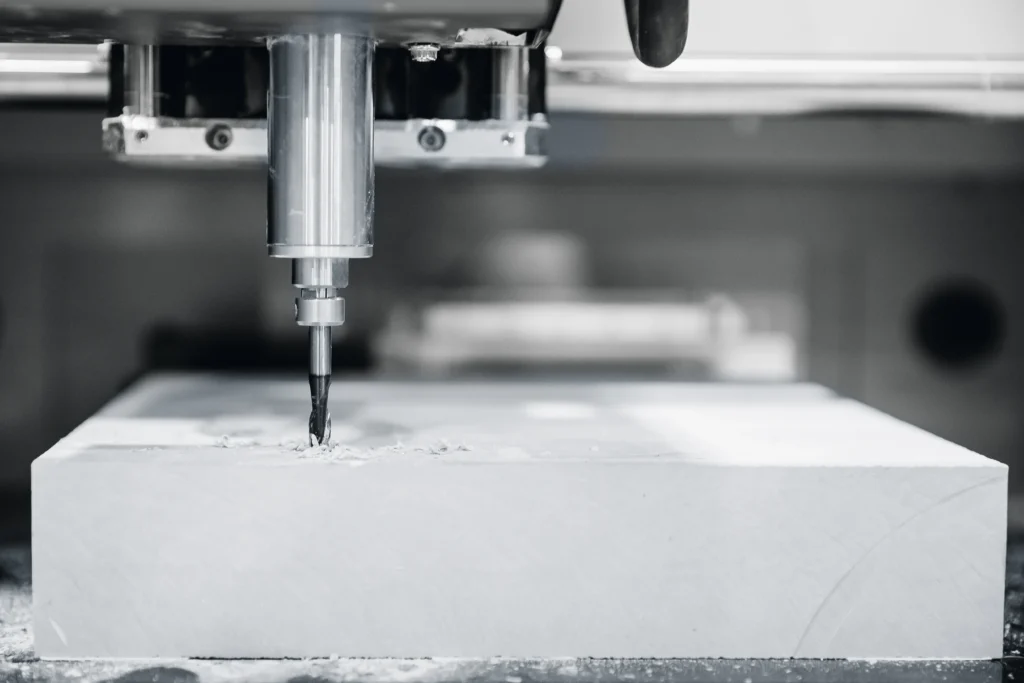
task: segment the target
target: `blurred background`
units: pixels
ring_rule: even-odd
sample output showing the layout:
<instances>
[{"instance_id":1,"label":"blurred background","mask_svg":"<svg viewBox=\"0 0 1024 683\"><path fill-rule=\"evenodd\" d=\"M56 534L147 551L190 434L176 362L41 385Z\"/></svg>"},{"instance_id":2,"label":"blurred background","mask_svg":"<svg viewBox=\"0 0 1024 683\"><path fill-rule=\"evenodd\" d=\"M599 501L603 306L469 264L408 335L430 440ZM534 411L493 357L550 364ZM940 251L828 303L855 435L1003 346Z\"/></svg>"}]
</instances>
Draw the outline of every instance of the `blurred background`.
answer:
<instances>
[{"instance_id":1,"label":"blurred background","mask_svg":"<svg viewBox=\"0 0 1024 683\"><path fill-rule=\"evenodd\" d=\"M471 374L622 376L709 381L815 381L1011 466L1011 494L1024 491L1024 210L1024 5L1013 0L942 1L692 0L688 50L675 66L651 72L633 58L619 0L566 0L548 47L549 162L539 171L378 170L375 256L352 264L347 321L334 350L337 372L443 376ZM160 369L305 372L306 339L293 320L287 263L266 258L266 170L143 168L121 165L102 152L100 122L106 111L107 57L98 46L0 45L0 501L28 524L29 462L139 376Z\"/></svg>"}]
</instances>

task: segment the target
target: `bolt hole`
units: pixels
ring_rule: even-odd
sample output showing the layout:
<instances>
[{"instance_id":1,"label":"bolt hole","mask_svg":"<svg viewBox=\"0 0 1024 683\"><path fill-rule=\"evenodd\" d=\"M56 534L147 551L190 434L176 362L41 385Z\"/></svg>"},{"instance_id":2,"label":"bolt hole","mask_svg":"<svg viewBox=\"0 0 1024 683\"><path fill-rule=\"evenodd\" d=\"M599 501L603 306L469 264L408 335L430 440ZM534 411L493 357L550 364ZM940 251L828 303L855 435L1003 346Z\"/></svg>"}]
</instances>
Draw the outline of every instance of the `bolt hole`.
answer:
<instances>
[{"instance_id":1,"label":"bolt hole","mask_svg":"<svg viewBox=\"0 0 1024 683\"><path fill-rule=\"evenodd\" d=\"M952 278L932 284L918 300L912 315L912 339L917 348L933 365L946 370L961 371L975 368L994 359L1004 346L1007 324L1005 310L997 295L982 283L970 278Z\"/></svg>"},{"instance_id":2,"label":"bolt hole","mask_svg":"<svg viewBox=\"0 0 1024 683\"><path fill-rule=\"evenodd\" d=\"M137 131L135 134L135 140L141 143L148 139L148 132L144 131Z\"/></svg>"}]
</instances>

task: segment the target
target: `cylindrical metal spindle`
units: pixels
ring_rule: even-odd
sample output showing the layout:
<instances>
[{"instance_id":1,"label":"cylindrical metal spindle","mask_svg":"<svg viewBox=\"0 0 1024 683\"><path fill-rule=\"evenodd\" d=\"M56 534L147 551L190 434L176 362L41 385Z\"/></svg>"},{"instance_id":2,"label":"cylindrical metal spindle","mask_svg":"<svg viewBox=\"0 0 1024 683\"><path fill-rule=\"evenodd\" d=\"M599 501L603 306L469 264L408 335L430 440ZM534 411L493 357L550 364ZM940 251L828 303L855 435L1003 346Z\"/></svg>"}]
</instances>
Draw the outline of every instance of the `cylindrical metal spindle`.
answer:
<instances>
[{"instance_id":1,"label":"cylindrical metal spindle","mask_svg":"<svg viewBox=\"0 0 1024 683\"><path fill-rule=\"evenodd\" d=\"M309 330L310 355L309 374L317 376L327 376L331 375L332 359L332 334L331 327L325 326L311 326Z\"/></svg>"},{"instance_id":2,"label":"cylindrical metal spindle","mask_svg":"<svg viewBox=\"0 0 1024 683\"><path fill-rule=\"evenodd\" d=\"M495 119L515 121L527 119L529 111L529 54L526 48L511 47L495 48L493 76L494 89L493 96L492 114Z\"/></svg>"},{"instance_id":3,"label":"cylindrical metal spindle","mask_svg":"<svg viewBox=\"0 0 1024 683\"><path fill-rule=\"evenodd\" d=\"M348 261L344 259L294 259L292 263L292 284L297 287L306 288L347 288L349 272Z\"/></svg>"},{"instance_id":4,"label":"cylindrical metal spindle","mask_svg":"<svg viewBox=\"0 0 1024 683\"><path fill-rule=\"evenodd\" d=\"M374 46L371 38L334 34L279 37L270 41L270 85L268 113L269 132L268 245L270 256L296 258L358 258L371 256L374 200L372 68Z\"/></svg>"},{"instance_id":5,"label":"cylindrical metal spindle","mask_svg":"<svg viewBox=\"0 0 1024 683\"><path fill-rule=\"evenodd\" d=\"M268 249L271 256L293 259L292 284L300 289L295 308L298 325L309 326L309 380L312 408L309 423L310 445L326 445L331 433L328 397L331 380L331 327L344 323L344 301L338 293L348 283L348 259L372 255L374 192L372 68L374 47L371 38L335 34L279 37L270 41L270 82L268 106Z\"/></svg>"}]
</instances>

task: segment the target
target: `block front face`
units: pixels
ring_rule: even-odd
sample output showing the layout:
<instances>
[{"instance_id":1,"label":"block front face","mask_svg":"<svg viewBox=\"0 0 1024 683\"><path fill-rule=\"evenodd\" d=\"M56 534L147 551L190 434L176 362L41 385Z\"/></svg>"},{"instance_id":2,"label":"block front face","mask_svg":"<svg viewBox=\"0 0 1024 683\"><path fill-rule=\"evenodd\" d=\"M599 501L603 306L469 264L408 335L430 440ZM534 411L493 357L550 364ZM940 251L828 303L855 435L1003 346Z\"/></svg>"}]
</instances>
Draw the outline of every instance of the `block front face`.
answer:
<instances>
[{"instance_id":1,"label":"block front face","mask_svg":"<svg viewBox=\"0 0 1024 683\"><path fill-rule=\"evenodd\" d=\"M855 404L810 388L743 391L667 385L498 385L489 394L487 385L344 385L335 395L352 397L353 406L332 408L346 445L323 451L299 448L303 383L250 383L199 378L154 379L106 409L38 460L33 469L33 546L37 652L44 657L437 657L916 657L993 658L1001 655L1006 468ZM224 396L202 402L217 392L244 396L246 414L232 413Z\"/></svg>"}]
</instances>

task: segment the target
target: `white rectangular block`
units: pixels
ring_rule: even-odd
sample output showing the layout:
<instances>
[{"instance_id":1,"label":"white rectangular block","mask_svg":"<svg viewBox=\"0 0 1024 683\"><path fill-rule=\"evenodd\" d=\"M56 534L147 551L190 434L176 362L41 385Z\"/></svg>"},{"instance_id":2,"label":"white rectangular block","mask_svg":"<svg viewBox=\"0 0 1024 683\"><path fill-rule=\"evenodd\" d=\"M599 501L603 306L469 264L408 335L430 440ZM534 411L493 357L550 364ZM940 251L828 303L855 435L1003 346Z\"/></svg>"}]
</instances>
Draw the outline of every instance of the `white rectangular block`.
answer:
<instances>
[{"instance_id":1,"label":"white rectangular block","mask_svg":"<svg viewBox=\"0 0 1024 683\"><path fill-rule=\"evenodd\" d=\"M339 382L332 388L335 442L347 444L329 451L302 449L309 398L305 382L177 376L147 380L78 428L33 464L33 556L36 651L42 657L681 657L999 658L1002 648L1007 467L813 386L740 387L664 384L416 384Z\"/></svg>"}]
</instances>

